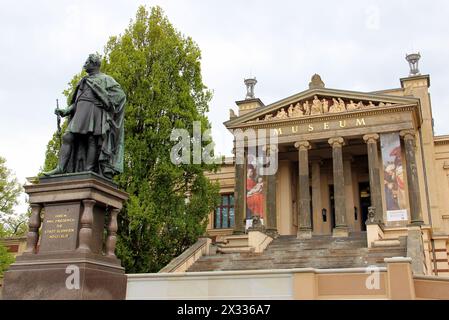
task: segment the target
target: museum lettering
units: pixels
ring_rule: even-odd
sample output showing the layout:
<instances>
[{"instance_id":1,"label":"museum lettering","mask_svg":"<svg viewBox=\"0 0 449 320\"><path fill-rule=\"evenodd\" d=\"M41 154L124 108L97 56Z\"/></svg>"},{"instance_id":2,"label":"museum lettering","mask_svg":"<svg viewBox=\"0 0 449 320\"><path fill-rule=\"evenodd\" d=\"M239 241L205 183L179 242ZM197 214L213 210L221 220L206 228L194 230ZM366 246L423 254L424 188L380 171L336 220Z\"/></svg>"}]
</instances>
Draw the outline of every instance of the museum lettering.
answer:
<instances>
[{"instance_id":1,"label":"museum lettering","mask_svg":"<svg viewBox=\"0 0 449 320\"><path fill-rule=\"evenodd\" d=\"M332 121L325 122L321 122L305 124L281 127L276 128L272 131L276 135L281 135L301 133L330 130L349 128L355 127L366 126L368 122L363 118L357 118L353 119L348 119Z\"/></svg>"}]
</instances>

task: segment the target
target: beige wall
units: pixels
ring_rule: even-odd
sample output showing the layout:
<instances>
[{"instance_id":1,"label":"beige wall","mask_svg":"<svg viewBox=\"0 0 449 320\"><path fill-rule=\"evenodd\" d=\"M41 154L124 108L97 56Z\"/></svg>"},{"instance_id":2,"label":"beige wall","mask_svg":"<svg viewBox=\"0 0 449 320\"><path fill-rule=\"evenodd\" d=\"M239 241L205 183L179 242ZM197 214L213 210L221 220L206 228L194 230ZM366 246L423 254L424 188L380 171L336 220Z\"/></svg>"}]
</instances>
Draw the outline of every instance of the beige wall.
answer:
<instances>
[{"instance_id":1,"label":"beige wall","mask_svg":"<svg viewBox=\"0 0 449 320\"><path fill-rule=\"evenodd\" d=\"M445 233L449 234L449 200L448 202L449 194L449 136L446 136L445 142L442 138L438 139L437 137L435 144L435 166L436 176L438 188L432 192L438 192L440 201L439 203L440 211L442 219L442 229Z\"/></svg>"},{"instance_id":2,"label":"beige wall","mask_svg":"<svg viewBox=\"0 0 449 320\"><path fill-rule=\"evenodd\" d=\"M135 299L267 299L271 300L280 299L312 300L337 299L449 299L449 278L425 277L412 277L410 258L391 258L387 263L387 268L369 269L364 268L319 270L315 269L258 270L246 271L225 271L182 273L132 274L127 275L128 279L126 298L130 300Z\"/></svg>"}]
</instances>

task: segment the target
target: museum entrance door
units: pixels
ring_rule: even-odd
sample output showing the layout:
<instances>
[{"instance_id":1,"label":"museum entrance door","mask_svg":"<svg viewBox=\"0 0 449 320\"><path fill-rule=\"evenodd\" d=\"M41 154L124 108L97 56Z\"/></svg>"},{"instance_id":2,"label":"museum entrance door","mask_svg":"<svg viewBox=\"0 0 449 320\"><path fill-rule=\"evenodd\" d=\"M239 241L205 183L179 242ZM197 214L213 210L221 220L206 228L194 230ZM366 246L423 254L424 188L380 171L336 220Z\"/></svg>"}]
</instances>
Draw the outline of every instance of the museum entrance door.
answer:
<instances>
[{"instance_id":1,"label":"museum entrance door","mask_svg":"<svg viewBox=\"0 0 449 320\"><path fill-rule=\"evenodd\" d=\"M369 182L360 182L359 185L359 195L360 207L361 225L361 229L362 231L366 231L366 226L365 222L367 221L368 217L368 207L371 206L371 202L370 191Z\"/></svg>"}]
</instances>

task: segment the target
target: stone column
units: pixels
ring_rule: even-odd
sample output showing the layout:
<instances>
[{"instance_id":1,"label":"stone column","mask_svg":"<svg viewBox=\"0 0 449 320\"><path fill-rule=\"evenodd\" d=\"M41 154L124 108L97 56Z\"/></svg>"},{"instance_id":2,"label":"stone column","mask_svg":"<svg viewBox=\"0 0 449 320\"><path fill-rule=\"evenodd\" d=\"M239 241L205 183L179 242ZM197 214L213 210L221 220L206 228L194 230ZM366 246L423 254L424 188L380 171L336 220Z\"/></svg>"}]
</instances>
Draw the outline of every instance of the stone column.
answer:
<instances>
[{"instance_id":1,"label":"stone column","mask_svg":"<svg viewBox=\"0 0 449 320\"><path fill-rule=\"evenodd\" d=\"M235 177L234 200L234 215L235 219L234 234L243 234L245 231L245 226L244 221L246 217L245 206L245 201L246 193L245 189L246 175L246 154L245 150L235 150Z\"/></svg>"},{"instance_id":2,"label":"stone column","mask_svg":"<svg viewBox=\"0 0 449 320\"><path fill-rule=\"evenodd\" d=\"M324 234L323 225L322 210L323 206L322 202L321 181L321 159L315 159L311 161L311 176L312 198L312 206L313 210L312 215L313 226L312 224L314 234Z\"/></svg>"},{"instance_id":3,"label":"stone column","mask_svg":"<svg viewBox=\"0 0 449 320\"><path fill-rule=\"evenodd\" d=\"M299 227L297 237L303 239L310 239L312 236L311 213L310 206L310 201L309 170L308 151L311 147L309 141L300 141L295 143L295 147L298 149L299 163L299 217L298 221L299 223Z\"/></svg>"},{"instance_id":4,"label":"stone column","mask_svg":"<svg viewBox=\"0 0 449 320\"><path fill-rule=\"evenodd\" d=\"M411 220L411 224L418 226L424 224L422 216L420 198L419 182L418 177L416 160L415 153L416 144L415 143L415 132L412 130L404 130L400 132L400 136L403 137L405 149L406 165L409 199Z\"/></svg>"},{"instance_id":5,"label":"stone column","mask_svg":"<svg viewBox=\"0 0 449 320\"><path fill-rule=\"evenodd\" d=\"M348 228L346 218L345 188L344 175L343 163L342 148L344 144L344 139L341 137L337 137L335 138L331 138L327 141L332 147L333 165L334 195L335 217L336 226L333 231L333 237L348 237Z\"/></svg>"},{"instance_id":6,"label":"stone column","mask_svg":"<svg viewBox=\"0 0 449 320\"><path fill-rule=\"evenodd\" d=\"M297 178L292 176L291 164L290 160L285 159L279 161L279 166L277 176L278 183L277 184L277 215L279 218L277 227L279 234L284 235L293 235L297 233L297 220L298 216L297 214L294 218L293 214L298 210L293 210L293 194L291 189L293 185L293 178L295 179Z\"/></svg>"},{"instance_id":7,"label":"stone column","mask_svg":"<svg viewBox=\"0 0 449 320\"><path fill-rule=\"evenodd\" d=\"M355 231L355 226L356 224L354 212L355 203L354 199L353 182L352 176L353 172L352 167L353 160L352 156L349 155L344 157L343 158L344 177L345 187L345 191L346 213L346 219L349 230Z\"/></svg>"},{"instance_id":8,"label":"stone column","mask_svg":"<svg viewBox=\"0 0 449 320\"><path fill-rule=\"evenodd\" d=\"M277 231L276 210L276 174L268 174L265 180L267 184L266 189L266 227L267 233L274 237L276 237L278 233ZM276 145L270 145L267 151L268 155L274 153L277 155L278 150Z\"/></svg>"},{"instance_id":9,"label":"stone column","mask_svg":"<svg viewBox=\"0 0 449 320\"><path fill-rule=\"evenodd\" d=\"M371 206L375 208L375 212L374 223L383 223L383 216L382 191L380 173L380 168L378 151L377 142L379 139L379 134L367 134L363 136L363 138L367 145L368 160L369 168L369 176L371 199Z\"/></svg>"},{"instance_id":10,"label":"stone column","mask_svg":"<svg viewBox=\"0 0 449 320\"><path fill-rule=\"evenodd\" d=\"M41 225L41 219L40 215L42 208L43 207L39 204L31 204L31 215L29 219L29 230L27 236L27 245L25 251L25 253L36 253L36 250L39 237L39 229Z\"/></svg>"},{"instance_id":11,"label":"stone column","mask_svg":"<svg viewBox=\"0 0 449 320\"><path fill-rule=\"evenodd\" d=\"M80 221L81 227L79 231L79 242L78 251L81 251L89 253L92 251L93 219L93 211L96 200L87 199L82 201L83 205L83 210Z\"/></svg>"},{"instance_id":12,"label":"stone column","mask_svg":"<svg viewBox=\"0 0 449 320\"><path fill-rule=\"evenodd\" d=\"M105 246L106 255L115 257L115 252L117 237L116 238L118 227L117 220L117 216L120 211L119 209L115 208L114 207L111 211L110 215L110 219L109 223L107 227L107 236Z\"/></svg>"}]
</instances>

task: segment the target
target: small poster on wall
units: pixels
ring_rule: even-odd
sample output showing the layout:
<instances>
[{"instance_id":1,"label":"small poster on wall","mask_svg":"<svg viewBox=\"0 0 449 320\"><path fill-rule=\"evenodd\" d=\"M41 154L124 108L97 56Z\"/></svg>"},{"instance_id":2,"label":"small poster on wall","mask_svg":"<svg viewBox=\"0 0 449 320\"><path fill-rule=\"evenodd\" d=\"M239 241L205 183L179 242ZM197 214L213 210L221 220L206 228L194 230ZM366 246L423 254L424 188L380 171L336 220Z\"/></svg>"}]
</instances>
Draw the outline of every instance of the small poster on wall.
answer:
<instances>
[{"instance_id":1,"label":"small poster on wall","mask_svg":"<svg viewBox=\"0 0 449 320\"><path fill-rule=\"evenodd\" d=\"M407 221L408 219L407 210L405 209L401 210L387 210L387 221L395 222L398 221Z\"/></svg>"},{"instance_id":2,"label":"small poster on wall","mask_svg":"<svg viewBox=\"0 0 449 320\"><path fill-rule=\"evenodd\" d=\"M404 172L403 167L402 156L399 133L395 132L393 133L385 133L380 135L382 155L384 175L384 189L386 204L387 221L395 222L398 221L407 221L408 219L405 189Z\"/></svg>"}]
</instances>

